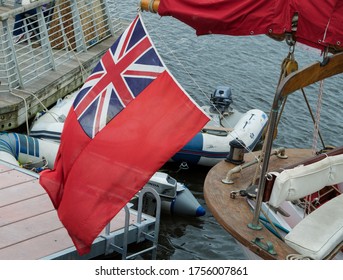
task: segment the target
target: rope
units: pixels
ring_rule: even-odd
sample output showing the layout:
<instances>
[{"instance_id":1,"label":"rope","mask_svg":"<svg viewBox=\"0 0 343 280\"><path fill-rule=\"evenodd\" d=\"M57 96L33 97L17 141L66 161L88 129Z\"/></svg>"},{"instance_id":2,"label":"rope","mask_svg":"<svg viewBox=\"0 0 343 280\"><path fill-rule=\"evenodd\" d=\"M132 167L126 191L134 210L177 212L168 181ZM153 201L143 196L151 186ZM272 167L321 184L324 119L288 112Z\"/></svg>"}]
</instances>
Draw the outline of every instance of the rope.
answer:
<instances>
[{"instance_id":1,"label":"rope","mask_svg":"<svg viewBox=\"0 0 343 280\"><path fill-rule=\"evenodd\" d=\"M316 115L314 126L313 137L313 142L312 147L313 153L314 155L317 148L317 145L319 133L319 126L321 110L323 94L323 90L324 82L322 79L320 82L319 89L319 93L317 102ZM323 59L324 61L327 57L328 53L328 49L327 48L323 54Z\"/></svg>"},{"instance_id":2,"label":"rope","mask_svg":"<svg viewBox=\"0 0 343 280\"><path fill-rule=\"evenodd\" d=\"M187 163L188 162L183 162L179 165L179 169L175 172L177 173L181 170L188 170L189 168L189 167Z\"/></svg>"},{"instance_id":3,"label":"rope","mask_svg":"<svg viewBox=\"0 0 343 280\"><path fill-rule=\"evenodd\" d=\"M24 102L26 114L25 115L25 121L26 125L27 135L30 135L29 128L28 108L27 103L25 98L21 96L16 94L12 91L10 91L11 94L22 99ZM50 114L54 119L57 122L59 122L55 117L42 102L34 93L27 91L22 90L20 89L16 89L19 91L23 91L21 92L27 93L34 97L41 105L43 107L45 112ZM67 52L72 53L76 59L79 65L82 75L83 83L85 80L85 78L87 74L84 67L79 59L77 54L73 51L71 51L67 50ZM71 50L72 50L72 47L68 38L67 37L67 42L70 49Z\"/></svg>"},{"instance_id":4,"label":"rope","mask_svg":"<svg viewBox=\"0 0 343 280\"><path fill-rule=\"evenodd\" d=\"M314 126L313 137L312 149L314 154L317 149L317 145L319 132L319 125L320 119L321 109L323 94L323 88L324 80L320 81L319 92L317 103L316 113Z\"/></svg>"},{"instance_id":5,"label":"rope","mask_svg":"<svg viewBox=\"0 0 343 280\"><path fill-rule=\"evenodd\" d=\"M154 33L158 38L160 42L162 42L164 47L168 50L168 54L171 54L175 60L182 68L184 72L188 75L191 80L197 87L200 91L203 96L210 102L210 99L200 86L192 76L192 74L188 71L186 67L175 54L174 50L172 50L162 37L161 38L160 33L156 32L155 32L154 28L150 26L149 20L148 23L146 22L143 23L148 27L149 27L150 33ZM217 111L219 114L221 113L217 110Z\"/></svg>"},{"instance_id":6,"label":"rope","mask_svg":"<svg viewBox=\"0 0 343 280\"><path fill-rule=\"evenodd\" d=\"M306 103L312 119L314 126L316 122L316 121L311 108L306 95L304 89L301 89L302 93ZM319 128L317 132L322 144L324 149L325 149L325 144L320 131Z\"/></svg>"},{"instance_id":7,"label":"rope","mask_svg":"<svg viewBox=\"0 0 343 280\"><path fill-rule=\"evenodd\" d=\"M269 217L269 216L261 207L261 211L264 216L270 225L274 230L277 234L276 236L277 236L283 241L284 241L284 237L282 235L279 230L271 220Z\"/></svg>"},{"instance_id":8,"label":"rope","mask_svg":"<svg viewBox=\"0 0 343 280\"><path fill-rule=\"evenodd\" d=\"M26 114L25 115L25 121L26 125L27 135L30 135L29 130L29 125L28 112L28 108L27 103L25 98L21 96L16 94L12 91L11 90L11 94L22 99L24 101ZM54 119L57 122L59 122L55 117L42 102L34 93L27 91L22 90L20 89L16 89L19 91L23 91L21 92L27 93L33 96L41 105L44 109L45 112L50 114ZM72 53L76 59L78 63L82 74L82 79L84 83L85 79L85 78L87 74L86 71L78 57L77 53L67 50L67 52ZM68 38L67 37L67 42L70 49L71 50L72 50L72 47Z\"/></svg>"},{"instance_id":9,"label":"rope","mask_svg":"<svg viewBox=\"0 0 343 280\"><path fill-rule=\"evenodd\" d=\"M155 32L155 30L148 21L148 23L144 22L146 26L149 30L150 34L154 34L162 44L167 50L168 52L176 62L180 65L182 69L189 77L191 82L197 87L204 98L208 103L209 104L213 105L213 103L210 98L203 90L193 77L192 72L188 71L187 67L191 68L191 66L187 65L187 66L183 63L180 60L176 55L175 51L171 49L159 32ZM219 122L213 118L212 122L213 120L219 127L224 126L221 121L224 120L224 122L229 128L229 125L225 119L225 118L218 108L214 105L213 107L216 111L220 117L220 121ZM229 135L232 139L232 140L236 139L238 135L234 136L233 134L236 132L232 131ZM247 152L252 153L251 149L245 145L244 144L244 148L245 148ZM140 9L137 10L140 12Z\"/></svg>"},{"instance_id":10,"label":"rope","mask_svg":"<svg viewBox=\"0 0 343 280\"><path fill-rule=\"evenodd\" d=\"M308 256L306 256L299 254L289 254L288 256L287 254L286 260L311 260L313 259Z\"/></svg>"},{"instance_id":11,"label":"rope","mask_svg":"<svg viewBox=\"0 0 343 280\"><path fill-rule=\"evenodd\" d=\"M306 216L306 214L309 214L314 211L322 204L326 202L328 200L323 200L323 198L333 192L336 192L337 194L341 194L341 192L338 188L337 185L329 185L325 187L328 189L322 189L312 194L310 194L304 198L304 202L300 201L298 205L304 209L304 216ZM313 198L312 195L313 195L317 193L317 197ZM335 195L335 194L336 193L332 194ZM322 193L320 192L323 191Z\"/></svg>"},{"instance_id":12,"label":"rope","mask_svg":"<svg viewBox=\"0 0 343 280\"><path fill-rule=\"evenodd\" d=\"M56 117L59 117L55 114L56 116L55 118L54 114L53 113L49 111L49 110L35 94L29 91L25 91L20 89L16 89L21 92L29 94L35 98L40 104L44 109L45 112L50 114L55 121L58 122L59 122L57 118ZM12 91L10 91L11 94L22 99L23 99L25 106L25 121L26 125L27 135L30 135L29 126L28 112L28 108L27 103L25 98L21 96L16 94Z\"/></svg>"}]
</instances>

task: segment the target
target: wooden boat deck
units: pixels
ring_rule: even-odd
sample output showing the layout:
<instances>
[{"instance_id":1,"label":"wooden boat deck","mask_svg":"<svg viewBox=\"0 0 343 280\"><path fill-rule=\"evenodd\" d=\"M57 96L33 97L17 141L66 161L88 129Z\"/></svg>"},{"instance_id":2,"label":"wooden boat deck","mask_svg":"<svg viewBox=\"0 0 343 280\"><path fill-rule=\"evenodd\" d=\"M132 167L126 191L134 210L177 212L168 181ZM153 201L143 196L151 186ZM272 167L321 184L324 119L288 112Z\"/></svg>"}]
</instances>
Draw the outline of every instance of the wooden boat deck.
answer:
<instances>
[{"instance_id":1,"label":"wooden boat deck","mask_svg":"<svg viewBox=\"0 0 343 280\"><path fill-rule=\"evenodd\" d=\"M260 230L252 230L247 225L253 221L253 213L245 198L239 196L234 199L230 198L230 193L233 191L245 190L250 184L255 173L256 164L243 170L233 178L235 184L224 184L221 180L225 178L228 170L234 167L234 165L225 161L222 161L212 168L207 175L204 185L204 196L209 209L221 226L226 230L240 243L264 259L286 259L288 255L297 253L264 227ZM290 166L303 160L311 156L311 150L290 149L286 151L287 159L281 159L274 156L271 158L269 166L274 170L278 169L285 166ZM263 250L252 242L256 237L260 237L265 244L268 241L272 243L277 255L272 255ZM250 154L245 156L245 161L249 162L258 154L254 152L254 156Z\"/></svg>"},{"instance_id":2,"label":"wooden boat deck","mask_svg":"<svg viewBox=\"0 0 343 280\"><path fill-rule=\"evenodd\" d=\"M46 192L40 185L38 181L38 175L30 172L26 172L16 167L12 167L0 161L0 259L13 260L26 259L73 259L78 258L86 259L105 254L106 246L106 241L104 237L105 231L94 241L91 253L81 257L77 254L76 250L66 230L61 223L53 206ZM125 213L123 209L111 222L111 233L121 230L123 228L125 217ZM138 218L130 213L130 224L131 226Z\"/></svg>"}]
</instances>

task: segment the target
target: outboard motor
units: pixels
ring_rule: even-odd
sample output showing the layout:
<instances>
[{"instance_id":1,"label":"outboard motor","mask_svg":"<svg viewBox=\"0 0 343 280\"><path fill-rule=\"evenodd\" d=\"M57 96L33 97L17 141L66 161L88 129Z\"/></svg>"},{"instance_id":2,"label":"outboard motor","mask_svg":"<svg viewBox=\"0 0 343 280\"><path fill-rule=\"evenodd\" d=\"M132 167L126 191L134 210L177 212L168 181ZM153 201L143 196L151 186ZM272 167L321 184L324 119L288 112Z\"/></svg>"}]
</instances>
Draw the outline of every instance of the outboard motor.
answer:
<instances>
[{"instance_id":1,"label":"outboard motor","mask_svg":"<svg viewBox=\"0 0 343 280\"><path fill-rule=\"evenodd\" d=\"M214 92L211 96L211 99L210 99L213 109L217 110L221 113L227 111L233 101L232 99L232 95L231 88L227 86L220 86L216 88Z\"/></svg>"}]
</instances>

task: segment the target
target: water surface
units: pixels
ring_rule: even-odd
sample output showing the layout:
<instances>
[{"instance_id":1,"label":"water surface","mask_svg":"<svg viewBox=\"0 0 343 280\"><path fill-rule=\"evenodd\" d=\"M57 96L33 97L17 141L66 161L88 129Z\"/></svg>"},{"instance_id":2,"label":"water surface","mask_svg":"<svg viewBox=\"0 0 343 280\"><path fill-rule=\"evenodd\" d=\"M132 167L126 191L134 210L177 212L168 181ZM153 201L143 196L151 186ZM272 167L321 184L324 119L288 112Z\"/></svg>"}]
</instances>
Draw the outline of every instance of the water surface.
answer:
<instances>
[{"instance_id":1,"label":"water surface","mask_svg":"<svg viewBox=\"0 0 343 280\"><path fill-rule=\"evenodd\" d=\"M155 14L143 12L143 19L151 37L159 52L170 71L191 96L201 105L208 104L209 96L217 85L230 85L233 89L234 107L243 112L253 108L258 108L268 113L270 109L279 77L281 63L288 53L289 48L285 42L277 42L265 36L245 37L238 37L219 35L202 36L197 37L193 29L174 19L169 17L162 18ZM204 217L196 218L188 218L164 215L161 220L158 259L245 259L244 254L234 240L216 221L208 210ZM313 125L301 92L299 91L289 97L279 128L278 137L274 145L288 147L311 147L313 142ZM343 119L341 115L343 80L342 75L325 81L323 94L321 98L320 127L326 145L343 145ZM203 184L208 168L194 166L187 170L179 170L178 165L168 166L168 173L180 181L185 182L202 205L206 208L206 204L203 197ZM300 68L313 62L322 60L319 52L304 46L296 46L295 56ZM137 0L129 0L125 2L117 2L121 17L129 21L133 20L137 12ZM319 93L319 83L305 90L314 113L316 112Z\"/></svg>"}]
</instances>

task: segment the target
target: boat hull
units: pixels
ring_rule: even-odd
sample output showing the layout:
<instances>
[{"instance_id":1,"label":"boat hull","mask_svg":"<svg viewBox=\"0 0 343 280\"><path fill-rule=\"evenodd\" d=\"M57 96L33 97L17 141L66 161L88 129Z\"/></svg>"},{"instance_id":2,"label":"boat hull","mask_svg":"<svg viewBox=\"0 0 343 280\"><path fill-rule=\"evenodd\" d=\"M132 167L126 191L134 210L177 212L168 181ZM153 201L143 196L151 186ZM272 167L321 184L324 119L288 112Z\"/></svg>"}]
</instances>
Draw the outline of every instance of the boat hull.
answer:
<instances>
[{"instance_id":1,"label":"boat hull","mask_svg":"<svg viewBox=\"0 0 343 280\"><path fill-rule=\"evenodd\" d=\"M260 140L268 119L267 115L263 111L256 109L250 110L243 114L233 110L220 121L219 113L210 113L209 107L205 105L205 111L208 112L211 118L210 124L210 128L205 128L194 136L185 146L169 160L173 162L185 162L192 165L213 166L222 160L226 158L230 151L230 142L235 139L239 139L246 145L246 151L252 151ZM37 138L47 139L59 142L63 128L64 122L76 96L77 92L67 95L67 98L58 101L56 105L47 112L39 114L34 121L30 131L30 135ZM221 127L220 123L225 126Z\"/></svg>"},{"instance_id":2,"label":"boat hull","mask_svg":"<svg viewBox=\"0 0 343 280\"><path fill-rule=\"evenodd\" d=\"M194 217L200 217L205 215L206 211L203 206L201 206L197 199L194 197L190 190L186 187L181 187L183 188L178 191L176 198L171 200L164 200L161 202L161 206L162 210L166 213L169 213L173 215L178 215Z\"/></svg>"},{"instance_id":3,"label":"boat hull","mask_svg":"<svg viewBox=\"0 0 343 280\"><path fill-rule=\"evenodd\" d=\"M0 136L0 159L5 161L14 165L25 164L39 165L43 164L47 167L52 169L53 167L59 146L59 144L55 142L47 140L41 139L37 139L33 137L21 134L15 133L2 133Z\"/></svg>"},{"instance_id":4,"label":"boat hull","mask_svg":"<svg viewBox=\"0 0 343 280\"><path fill-rule=\"evenodd\" d=\"M244 143L246 152L252 151L260 141L268 119L267 115L262 111L257 109L253 109L248 111L240 117L238 121L234 126L231 131L226 131L226 133L219 133L224 131L219 128L203 129L202 132L197 133L180 151L173 156L171 160L175 162L185 162L189 164L195 164L205 166L213 166L227 157L231 149L231 141L238 139Z\"/></svg>"},{"instance_id":5,"label":"boat hull","mask_svg":"<svg viewBox=\"0 0 343 280\"><path fill-rule=\"evenodd\" d=\"M51 140L39 139L26 135L14 133L0 133L0 159L6 162L16 166L22 165L24 167L39 172L46 168L53 168L56 157L59 147L59 143ZM168 175L164 173L158 172L153 175L149 182L154 186L160 187L156 189L161 196L162 205L162 209L165 213L197 217L205 215L205 210L196 199L190 191L189 189L179 183L174 179L170 178L167 180ZM171 192L170 196L165 194ZM172 180L173 184L169 184Z\"/></svg>"}]
</instances>

